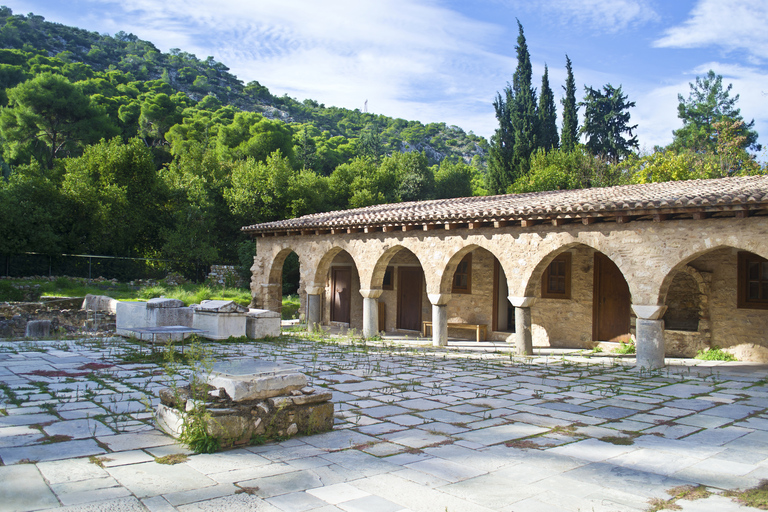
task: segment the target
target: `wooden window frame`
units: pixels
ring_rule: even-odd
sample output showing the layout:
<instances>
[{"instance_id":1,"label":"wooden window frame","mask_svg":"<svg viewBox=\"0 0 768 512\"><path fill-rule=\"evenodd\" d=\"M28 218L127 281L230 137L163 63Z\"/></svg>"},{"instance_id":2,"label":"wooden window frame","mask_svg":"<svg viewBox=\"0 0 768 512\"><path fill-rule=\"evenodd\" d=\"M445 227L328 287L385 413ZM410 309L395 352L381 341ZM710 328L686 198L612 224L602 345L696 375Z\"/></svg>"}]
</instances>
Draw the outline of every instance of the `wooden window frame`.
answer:
<instances>
[{"instance_id":1,"label":"wooden window frame","mask_svg":"<svg viewBox=\"0 0 768 512\"><path fill-rule=\"evenodd\" d=\"M452 279L452 289L451 293L462 294L471 294L472 274L472 253L467 253L457 266ZM466 287L457 286L457 277L466 275ZM461 272L459 271L463 263L467 262L466 272Z\"/></svg>"},{"instance_id":2,"label":"wooden window frame","mask_svg":"<svg viewBox=\"0 0 768 512\"><path fill-rule=\"evenodd\" d=\"M737 307L745 309L768 309L768 297L756 299L751 299L747 297L749 280L748 271L748 267L751 262L760 263L765 263L767 260L751 252L741 251L738 253L737 274ZM762 288L763 284L768 282L768 276L761 271L758 279L759 287Z\"/></svg>"},{"instance_id":3,"label":"wooden window frame","mask_svg":"<svg viewBox=\"0 0 768 512\"><path fill-rule=\"evenodd\" d=\"M542 276L541 287L541 294L542 298L562 299L571 299L571 278L572 256L570 252L564 252L555 257L547 267ZM551 271L554 263L564 262L564 276L565 284L563 292L554 291L549 288L550 276Z\"/></svg>"},{"instance_id":4,"label":"wooden window frame","mask_svg":"<svg viewBox=\"0 0 768 512\"><path fill-rule=\"evenodd\" d=\"M395 270L394 266L386 266L385 273L382 282L382 290L394 290ZM387 277L389 277L389 282L387 282Z\"/></svg>"}]
</instances>

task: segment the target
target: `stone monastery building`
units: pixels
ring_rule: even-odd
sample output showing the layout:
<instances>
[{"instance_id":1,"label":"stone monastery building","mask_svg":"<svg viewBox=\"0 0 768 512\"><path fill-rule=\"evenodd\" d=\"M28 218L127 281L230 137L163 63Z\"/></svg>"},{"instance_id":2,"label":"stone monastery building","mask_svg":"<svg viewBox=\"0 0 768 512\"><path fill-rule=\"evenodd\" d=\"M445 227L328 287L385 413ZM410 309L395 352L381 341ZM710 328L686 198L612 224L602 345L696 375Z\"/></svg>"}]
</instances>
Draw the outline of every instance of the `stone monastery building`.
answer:
<instances>
[{"instance_id":1,"label":"stone monastery building","mask_svg":"<svg viewBox=\"0 0 768 512\"><path fill-rule=\"evenodd\" d=\"M352 327L371 337L381 331L431 332L434 345L444 345L450 336L514 342L518 354L530 354L533 346L592 348L596 342L636 339L638 365L649 369L664 366L664 357L691 356L704 347L720 346L744 360L768 362L768 176L729 178L388 204L319 214L243 227L243 231L257 238L257 251L252 269L253 306L279 311L281 307L281 277L284 260L293 250L300 260L302 310L310 326L338 324Z\"/></svg>"}]
</instances>

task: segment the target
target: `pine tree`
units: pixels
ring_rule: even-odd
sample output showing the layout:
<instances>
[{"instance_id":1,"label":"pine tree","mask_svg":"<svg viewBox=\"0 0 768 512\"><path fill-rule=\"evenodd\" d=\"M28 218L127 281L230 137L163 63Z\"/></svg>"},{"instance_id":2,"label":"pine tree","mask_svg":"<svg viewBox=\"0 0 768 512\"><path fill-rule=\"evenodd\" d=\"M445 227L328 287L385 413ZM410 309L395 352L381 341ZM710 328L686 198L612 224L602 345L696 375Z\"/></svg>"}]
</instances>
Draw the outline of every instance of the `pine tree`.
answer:
<instances>
[{"instance_id":1,"label":"pine tree","mask_svg":"<svg viewBox=\"0 0 768 512\"><path fill-rule=\"evenodd\" d=\"M585 123L580 132L586 135L586 146L588 151L595 156L601 156L613 162L617 162L632 153L632 149L637 149L639 145L636 136L631 136L637 125L629 126L630 118L629 108L635 107L635 102L627 101L628 97L622 93L621 85L617 89L607 83L602 90L585 87L586 92L583 104L585 108ZM627 133L632 138L625 138L623 133Z\"/></svg>"},{"instance_id":2,"label":"pine tree","mask_svg":"<svg viewBox=\"0 0 768 512\"><path fill-rule=\"evenodd\" d=\"M500 194L505 193L507 189L512 183L512 164L514 145L514 136L509 109L514 99L512 89L508 84L504 91L504 95L498 93L493 103L499 125L491 139L488 166L488 172L486 176L486 187L491 194Z\"/></svg>"},{"instance_id":3,"label":"pine tree","mask_svg":"<svg viewBox=\"0 0 768 512\"><path fill-rule=\"evenodd\" d=\"M552 149L556 149L559 145L559 140L556 123L556 111L553 92L550 87L549 82L547 65L543 73L538 108L538 116L539 134L537 140L539 147L543 148L548 151Z\"/></svg>"},{"instance_id":4,"label":"pine tree","mask_svg":"<svg viewBox=\"0 0 768 512\"><path fill-rule=\"evenodd\" d=\"M575 81L573 76L571 60L566 54L566 65L567 73L566 84L563 88L566 95L561 101L563 106L563 119L561 141L561 148L565 151L572 151L578 143L578 106L576 100L576 90Z\"/></svg>"},{"instance_id":5,"label":"pine tree","mask_svg":"<svg viewBox=\"0 0 768 512\"><path fill-rule=\"evenodd\" d=\"M529 169L531 153L537 149L538 119L536 111L536 93L532 86L532 67L529 53L522 26L518 19L519 33L516 46L517 56L517 67L513 77L512 91L514 96L514 100L510 108L511 122L514 134L514 152L512 166L512 182L522 176L526 175Z\"/></svg>"}]
</instances>

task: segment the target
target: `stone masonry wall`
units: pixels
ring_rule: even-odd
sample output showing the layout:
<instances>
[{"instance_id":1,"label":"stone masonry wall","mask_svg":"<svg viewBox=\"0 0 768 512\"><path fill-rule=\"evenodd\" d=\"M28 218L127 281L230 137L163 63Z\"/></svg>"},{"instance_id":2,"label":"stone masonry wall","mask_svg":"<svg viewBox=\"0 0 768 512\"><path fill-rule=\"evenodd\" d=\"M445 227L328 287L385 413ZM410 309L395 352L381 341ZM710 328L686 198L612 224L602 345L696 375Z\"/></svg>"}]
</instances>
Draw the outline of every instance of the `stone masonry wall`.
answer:
<instances>
[{"instance_id":1,"label":"stone masonry wall","mask_svg":"<svg viewBox=\"0 0 768 512\"><path fill-rule=\"evenodd\" d=\"M591 348L592 336L594 259L595 250L585 246L577 246L570 250L571 256L571 299L541 298L541 279L538 280L535 295L537 299L531 308L533 341L535 346L549 347Z\"/></svg>"}]
</instances>

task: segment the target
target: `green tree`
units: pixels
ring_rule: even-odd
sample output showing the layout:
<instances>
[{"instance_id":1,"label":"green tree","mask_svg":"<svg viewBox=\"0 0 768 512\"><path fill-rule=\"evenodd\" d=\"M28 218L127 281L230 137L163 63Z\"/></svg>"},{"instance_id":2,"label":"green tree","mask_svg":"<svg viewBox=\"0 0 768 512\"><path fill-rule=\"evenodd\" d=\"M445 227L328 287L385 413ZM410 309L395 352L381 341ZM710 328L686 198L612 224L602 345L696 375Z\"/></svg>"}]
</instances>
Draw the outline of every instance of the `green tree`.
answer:
<instances>
[{"instance_id":1,"label":"green tree","mask_svg":"<svg viewBox=\"0 0 768 512\"><path fill-rule=\"evenodd\" d=\"M590 153L604 157L613 162L617 162L631 154L633 149L638 149L637 137L631 135L638 125L629 126L630 116L629 109L635 106L635 102L627 102L627 96L622 93L621 85L617 89L607 83L602 90L585 87L586 92L584 100L581 104L585 107L585 122L580 131L586 136L586 148ZM630 138L625 138L625 133L629 134Z\"/></svg>"},{"instance_id":2,"label":"green tree","mask_svg":"<svg viewBox=\"0 0 768 512\"><path fill-rule=\"evenodd\" d=\"M371 159L374 163L379 163L384 152L384 149L379 130L378 124L375 120L373 123L369 124L363 132L362 132L358 146L359 152L359 156Z\"/></svg>"},{"instance_id":3,"label":"green tree","mask_svg":"<svg viewBox=\"0 0 768 512\"><path fill-rule=\"evenodd\" d=\"M730 97L731 83L724 90L722 82L723 78L710 69L705 77L696 77L695 83L689 83L690 91L687 100L679 93L678 117L683 121L683 127L673 131L674 139L672 145L672 149L686 149L702 152L716 152L717 140L717 131L714 125L718 122L727 121L732 123L743 121L740 111L736 106L740 95ZM761 146L757 144L758 133L753 129L754 119L748 123L742 123L739 128L742 139L743 149L761 150Z\"/></svg>"},{"instance_id":4,"label":"green tree","mask_svg":"<svg viewBox=\"0 0 768 512\"><path fill-rule=\"evenodd\" d=\"M0 109L0 133L7 143L7 159L13 163L22 163L34 155L48 168L53 167L54 158L78 155L85 144L95 142L101 137L113 135L117 130L109 121L103 110L97 107L82 91L63 76L44 73L7 91L10 106Z\"/></svg>"},{"instance_id":5,"label":"green tree","mask_svg":"<svg viewBox=\"0 0 768 512\"><path fill-rule=\"evenodd\" d=\"M290 204L293 199L292 194L291 184L298 173L291 165L290 161L281 154L280 150L276 150L263 161L250 157L235 162L232 168L231 177L231 187L224 191L224 197L230 209L241 225L273 221L290 217Z\"/></svg>"},{"instance_id":6,"label":"green tree","mask_svg":"<svg viewBox=\"0 0 768 512\"><path fill-rule=\"evenodd\" d=\"M530 156L539 146L537 135L539 131L538 124L538 118L536 110L536 94L532 84L532 67L529 53L522 25L518 19L518 27L519 31L516 48L517 54L517 67L513 77L513 84L514 101L510 109L511 121L514 133L514 144L512 168L512 183L529 171Z\"/></svg>"},{"instance_id":7,"label":"green tree","mask_svg":"<svg viewBox=\"0 0 768 512\"><path fill-rule=\"evenodd\" d=\"M613 186L623 184L627 182L624 171L619 166L612 165L603 158L590 154L583 145L578 145L573 150L567 151L563 148L547 151L541 148L532 155L530 172L512 186L511 191L517 193Z\"/></svg>"},{"instance_id":8,"label":"green tree","mask_svg":"<svg viewBox=\"0 0 768 512\"><path fill-rule=\"evenodd\" d=\"M486 187L491 194L504 194L513 181L514 131L511 120L510 109L514 103L514 95L512 87L508 84L504 91L504 96L498 92L493 104L499 126L491 138L489 152L488 171L486 175Z\"/></svg>"},{"instance_id":9,"label":"green tree","mask_svg":"<svg viewBox=\"0 0 768 512\"><path fill-rule=\"evenodd\" d=\"M561 147L566 151L570 151L574 149L578 143L579 130L578 123L578 105L576 99L576 88L572 68L572 64L570 59L566 54L566 68L567 72L566 83L563 87L566 95L561 100L563 107L563 118L561 136Z\"/></svg>"},{"instance_id":10,"label":"green tree","mask_svg":"<svg viewBox=\"0 0 768 512\"><path fill-rule=\"evenodd\" d=\"M66 246L66 234L69 230L70 212L66 199L61 193L57 183L41 170L36 161L31 164L16 167L15 172L6 179L0 179L0 254L13 254L31 251L57 255L63 251L76 248Z\"/></svg>"},{"instance_id":11,"label":"green tree","mask_svg":"<svg viewBox=\"0 0 768 512\"><path fill-rule=\"evenodd\" d=\"M177 270L187 274L191 273L198 265L236 259L238 245L242 237L239 232L239 223L233 216L224 198L224 191L231 187L229 163L218 160L215 150L199 142L190 142L182 153L170 164L160 171L160 177L169 192L169 201L166 206L172 217L170 224L163 226L160 234L162 239L161 254L166 258L177 262Z\"/></svg>"},{"instance_id":12,"label":"green tree","mask_svg":"<svg viewBox=\"0 0 768 512\"><path fill-rule=\"evenodd\" d=\"M153 248L158 246L158 233L163 219L159 206L165 202L163 189L158 186L157 175L151 152L140 139L133 139L126 144L118 137L85 148L83 156L65 160L64 165L66 172L62 186L62 191L72 205L71 217L75 219L72 235L82 250L97 254L124 256L143 256L152 252Z\"/></svg>"},{"instance_id":13,"label":"green tree","mask_svg":"<svg viewBox=\"0 0 768 512\"><path fill-rule=\"evenodd\" d=\"M557 117L553 93L549 84L548 69L546 65L542 79L538 109L538 124L539 128L538 143L539 147L549 150L559 147L559 140L556 123Z\"/></svg>"},{"instance_id":14,"label":"green tree","mask_svg":"<svg viewBox=\"0 0 768 512\"><path fill-rule=\"evenodd\" d=\"M159 145L165 143L165 135L172 126L182 121L182 114L183 107L176 95L172 96L162 92L149 95L141 104L140 115L138 121L140 134L148 145Z\"/></svg>"},{"instance_id":15,"label":"green tree","mask_svg":"<svg viewBox=\"0 0 768 512\"><path fill-rule=\"evenodd\" d=\"M283 122L268 119L258 113L246 112L239 112L235 115L232 123L219 128L217 139L217 149L220 158L227 160L240 160L250 158L260 161L264 161L277 150L291 162L293 158L293 134L291 128Z\"/></svg>"},{"instance_id":16,"label":"green tree","mask_svg":"<svg viewBox=\"0 0 768 512\"><path fill-rule=\"evenodd\" d=\"M435 173L435 198L439 199L461 197L468 197L473 195L473 188L472 183L474 175L474 168L462 162L445 159L440 164L438 169Z\"/></svg>"},{"instance_id":17,"label":"green tree","mask_svg":"<svg viewBox=\"0 0 768 512\"><path fill-rule=\"evenodd\" d=\"M403 153L397 152L383 159L379 169L379 174L397 176L397 197L402 201L413 201L431 198L434 190L434 174L429 166L425 153L411 152Z\"/></svg>"}]
</instances>

